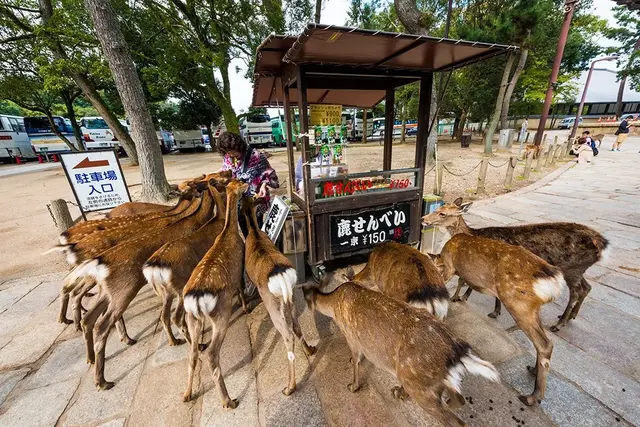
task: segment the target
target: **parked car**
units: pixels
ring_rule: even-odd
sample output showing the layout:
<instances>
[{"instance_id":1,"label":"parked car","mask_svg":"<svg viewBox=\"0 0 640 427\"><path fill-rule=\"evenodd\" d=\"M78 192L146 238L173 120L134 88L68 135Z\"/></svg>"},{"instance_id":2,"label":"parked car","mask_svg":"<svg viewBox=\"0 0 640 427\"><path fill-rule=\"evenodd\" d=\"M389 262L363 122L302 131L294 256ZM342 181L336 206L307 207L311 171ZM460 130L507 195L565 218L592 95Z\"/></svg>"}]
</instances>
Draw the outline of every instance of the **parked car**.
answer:
<instances>
[{"instance_id":1,"label":"parked car","mask_svg":"<svg viewBox=\"0 0 640 427\"><path fill-rule=\"evenodd\" d=\"M575 121L575 117L568 117L566 118L561 120L558 125L558 129L570 129L572 128ZM579 120L579 125L583 124L583 120L581 117Z\"/></svg>"},{"instance_id":2,"label":"parked car","mask_svg":"<svg viewBox=\"0 0 640 427\"><path fill-rule=\"evenodd\" d=\"M637 120L637 114L627 113L628 114L624 114L620 117L620 121L624 120L631 121Z\"/></svg>"},{"instance_id":3,"label":"parked car","mask_svg":"<svg viewBox=\"0 0 640 427\"><path fill-rule=\"evenodd\" d=\"M417 127L411 127L413 128L408 128L406 131L406 136L417 136L418 131Z\"/></svg>"}]
</instances>

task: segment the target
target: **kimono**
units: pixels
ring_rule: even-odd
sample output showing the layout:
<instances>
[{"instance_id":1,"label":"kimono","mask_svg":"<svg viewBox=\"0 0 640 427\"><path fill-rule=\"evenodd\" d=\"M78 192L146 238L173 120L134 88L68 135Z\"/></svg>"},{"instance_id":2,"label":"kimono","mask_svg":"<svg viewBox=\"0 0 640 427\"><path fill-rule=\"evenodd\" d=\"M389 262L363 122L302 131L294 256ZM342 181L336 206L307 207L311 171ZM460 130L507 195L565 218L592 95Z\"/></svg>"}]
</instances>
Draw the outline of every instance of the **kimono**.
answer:
<instances>
[{"instance_id":1,"label":"kimono","mask_svg":"<svg viewBox=\"0 0 640 427\"><path fill-rule=\"evenodd\" d=\"M248 146L244 159L234 159L228 155L224 155L222 170L231 170L233 177L249 184L246 196L252 196L259 193L261 185L266 182L269 187L276 188L280 187L278 176L263 153ZM259 219L267 212L270 204L270 196L267 191L267 197L255 200L256 214Z\"/></svg>"}]
</instances>

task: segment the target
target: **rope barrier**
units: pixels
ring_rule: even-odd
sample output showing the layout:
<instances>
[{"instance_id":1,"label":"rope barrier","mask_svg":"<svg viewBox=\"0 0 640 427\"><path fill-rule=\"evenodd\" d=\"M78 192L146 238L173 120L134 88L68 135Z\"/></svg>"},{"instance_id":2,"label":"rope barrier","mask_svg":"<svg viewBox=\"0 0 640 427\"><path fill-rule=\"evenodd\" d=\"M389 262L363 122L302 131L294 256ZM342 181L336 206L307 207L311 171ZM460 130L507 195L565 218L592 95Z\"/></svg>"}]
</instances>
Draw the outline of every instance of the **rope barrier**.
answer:
<instances>
[{"instance_id":1,"label":"rope barrier","mask_svg":"<svg viewBox=\"0 0 640 427\"><path fill-rule=\"evenodd\" d=\"M465 173L459 174L455 173L448 169L446 165L443 165L443 169L445 170L452 175L460 177L464 176L469 174L479 167L482 163L482 161L480 161L477 165L467 172Z\"/></svg>"},{"instance_id":2,"label":"rope barrier","mask_svg":"<svg viewBox=\"0 0 640 427\"><path fill-rule=\"evenodd\" d=\"M500 168L504 166L510 162L510 159L507 159L505 162L499 165L493 165L490 161L488 162L489 166L496 168Z\"/></svg>"}]
</instances>

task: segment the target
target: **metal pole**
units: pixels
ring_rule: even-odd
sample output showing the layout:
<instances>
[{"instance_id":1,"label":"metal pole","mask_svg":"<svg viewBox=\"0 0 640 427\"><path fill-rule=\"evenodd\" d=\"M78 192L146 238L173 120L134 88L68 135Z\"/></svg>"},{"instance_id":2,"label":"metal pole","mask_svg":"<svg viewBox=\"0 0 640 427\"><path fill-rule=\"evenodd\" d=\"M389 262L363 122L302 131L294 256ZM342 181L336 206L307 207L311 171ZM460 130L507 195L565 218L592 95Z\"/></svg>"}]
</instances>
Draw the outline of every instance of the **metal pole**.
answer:
<instances>
[{"instance_id":1,"label":"metal pole","mask_svg":"<svg viewBox=\"0 0 640 427\"><path fill-rule=\"evenodd\" d=\"M539 146L542 140L542 136L544 132L549 110L550 108L554 91L557 85L557 79L561 62L569 31L572 18L574 13L575 7L579 0L565 0L564 8L565 16L557 47L557 51L553 66L548 88L537 132L534 140L534 144Z\"/></svg>"},{"instance_id":2,"label":"metal pole","mask_svg":"<svg viewBox=\"0 0 640 427\"><path fill-rule=\"evenodd\" d=\"M579 120L582 114L583 108L585 101L587 92L591 81L592 73L597 62L612 60L619 58L616 54L611 56L594 60L591 64L580 102L577 113L569 138L570 140L574 138L579 124Z\"/></svg>"}]
</instances>

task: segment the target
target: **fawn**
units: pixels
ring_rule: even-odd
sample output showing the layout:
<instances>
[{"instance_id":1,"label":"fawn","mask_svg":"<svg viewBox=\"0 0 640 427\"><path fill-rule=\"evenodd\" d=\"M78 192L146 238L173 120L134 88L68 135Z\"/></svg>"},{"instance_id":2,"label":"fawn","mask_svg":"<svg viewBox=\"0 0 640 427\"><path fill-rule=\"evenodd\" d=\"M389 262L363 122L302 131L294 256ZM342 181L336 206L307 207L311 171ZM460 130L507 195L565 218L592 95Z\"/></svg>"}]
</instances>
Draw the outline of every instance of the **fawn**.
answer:
<instances>
[{"instance_id":1,"label":"fawn","mask_svg":"<svg viewBox=\"0 0 640 427\"><path fill-rule=\"evenodd\" d=\"M444 282L440 273L429 257L412 247L395 242L388 242L377 246L373 250L364 269L354 276L351 266L347 272L347 278L371 289L377 290L395 299L408 303L417 308L423 308L441 320L447 315L449 295Z\"/></svg>"},{"instance_id":2,"label":"fawn","mask_svg":"<svg viewBox=\"0 0 640 427\"><path fill-rule=\"evenodd\" d=\"M243 271L244 243L239 231L238 216L238 201L247 189L249 185L233 179L227 186L227 202L224 228L211 247L193 271L183 291L184 307L186 311L186 319L191 342L188 372L188 383L183 398L185 402L191 400L193 379L197 362L199 347L198 343L202 333L204 320L208 318L212 326L211 342L207 350L209 365L221 399L223 407L235 409L239 403L229 397L219 363L219 355L231 315L233 295L241 286Z\"/></svg>"},{"instance_id":3,"label":"fawn","mask_svg":"<svg viewBox=\"0 0 640 427\"><path fill-rule=\"evenodd\" d=\"M182 344L182 340L176 339L171 328L171 321L170 317L173 299L178 296L178 303L173 313L173 323L181 329L186 339L190 339L184 319L183 290L193 270L212 245L224 227L225 221L225 201L216 187L210 187L210 191L215 203L216 211L216 216L195 232L181 238L165 244L152 255L145 263L143 267L143 273L148 283L152 285L157 294L163 299L163 305L161 315L161 320L168 337L171 346ZM214 181L216 186L221 185L220 190L224 190L225 181Z\"/></svg>"},{"instance_id":4,"label":"fawn","mask_svg":"<svg viewBox=\"0 0 640 427\"><path fill-rule=\"evenodd\" d=\"M570 292L570 299L559 321L550 328L555 332L567 324L570 319L575 319L585 298L592 288L584 277L585 271L591 266L607 257L610 246L606 238L596 231L584 225L573 223L545 223L517 226L474 228L468 227L462 216L471 206L471 202L463 203L462 198L458 198L451 204L447 204L421 219L424 224L446 228L452 236L460 233L489 238L524 247L549 263L561 269ZM496 299L496 307L489 317L495 317L500 314L500 301ZM458 295L463 283L461 279L453 300L459 300ZM461 299L466 300L471 292L471 287Z\"/></svg>"},{"instance_id":5,"label":"fawn","mask_svg":"<svg viewBox=\"0 0 640 427\"><path fill-rule=\"evenodd\" d=\"M378 367L396 375L400 385L391 390L396 398L411 397L426 411L446 425L465 425L444 403L443 392L448 391L450 407L454 409L464 404L464 399L461 395L461 380L465 373L482 376L493 381L499 381L499 375L493 365L475 355L467 343L454 337L443 323L424 310L418 309L380 293L364 288L353 282L346 282L332 292L325 294L314 288L303 287L308 306L333 319L344 335L352 352L353 380L347 387L352 393L360 389L359 364L365 357Z\"/></svg>"},{"instance_id":6,"label":"fawn","mask_svg":"<svg viewBox=\"0 0 640 427\"><path fill-rule=\"evenodd\" d=\"M520 400L527 405L532 405L544 399L547 372L549 371L553 345L546 335L540 321L539 315L542 305L552 301L560 295L565 283L562 271L521 246L510 245L501 241L465 234L456 234L444 246L440 255L436 257L436 263L441 267L444 280L448 281L455 274L466 281L473 289L495 296L503 303L520 328L532 342L536 350L537 356L536 366L528 369L536 376L534 391L530 396L520 396Z\"/></svg>"},{"instance_id":7,"label":"fawn","mask_svg":"<svg viewBox=\"0 0 640 427\"><path fill-rule=\"evenodd\" d=\"M296 270L293 265L276 247L265 232L263 232L258 226L252 200L246 196L242 201L242 211L248 227L248 233L245 244L245 267L247 275L251 282L255 284L263 302L275 327L284 339L289 363L288 385L282 391L284 395L289 396L295 390L296 386L295 372L294 337L298 337L307 356L315 354L315 348L308 345L304 338L296 316L293 301L293 289L297 282Z\"/></svg>"}]
</instances>

